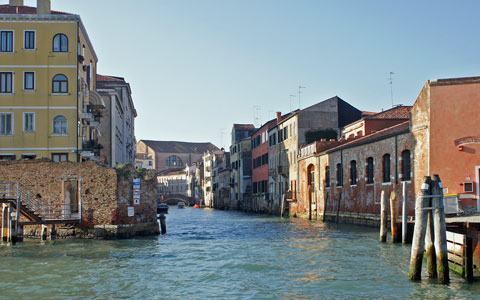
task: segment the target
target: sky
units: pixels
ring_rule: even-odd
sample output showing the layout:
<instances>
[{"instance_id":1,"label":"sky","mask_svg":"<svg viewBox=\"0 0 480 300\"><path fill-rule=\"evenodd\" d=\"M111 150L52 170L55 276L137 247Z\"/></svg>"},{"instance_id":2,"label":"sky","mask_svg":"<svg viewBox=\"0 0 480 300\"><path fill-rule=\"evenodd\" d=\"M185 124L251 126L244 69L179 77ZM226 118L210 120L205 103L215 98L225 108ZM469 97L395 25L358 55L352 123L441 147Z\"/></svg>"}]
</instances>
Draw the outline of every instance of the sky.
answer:
<instances>
[{"instance_id":1,"label":"sky","mask_svg":"<svg viewBox=\"0 0 480 300\"><path fill-rule=\"evenodd\" d=\"M135 121L137 139L211 142L220 147L229 147L231 138L231 128L234 123L263 123L274 118L277 111L284 113L299 107L303 108L337 95L360 110L379 111L392 107L392 89L394 104L412 105L428 79L480 76L480 39L478 35L480 2L475 0L446 1L344 0L137 0L52 0L52 9L80 15L99 58L98 74L124 77L130 83L138 116ZM36 0L25 0L25 5L36 6ZM299 85L304 87L299 101ZM390 86L390 72L394 72Z\"/></svg>"}]
</instances>

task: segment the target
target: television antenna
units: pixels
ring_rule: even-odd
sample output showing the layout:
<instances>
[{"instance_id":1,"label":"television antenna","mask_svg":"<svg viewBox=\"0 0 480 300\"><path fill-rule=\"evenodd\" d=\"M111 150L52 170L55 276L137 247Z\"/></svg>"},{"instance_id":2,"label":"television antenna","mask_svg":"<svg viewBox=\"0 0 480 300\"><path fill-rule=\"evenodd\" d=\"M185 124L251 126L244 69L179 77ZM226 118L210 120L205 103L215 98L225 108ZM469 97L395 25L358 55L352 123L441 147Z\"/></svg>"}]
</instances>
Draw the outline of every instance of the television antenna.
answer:
<instances>
[{"instance_id":1,"label":"television antenna","mask_svg":"<svg viewBox=\"0 0 480 300\"><path fill-rule=\"evenodd\" d=\"M303 89L307 88L306 87L299 85L298 88L298 97L299 109L301 109L301 93L303 93L302 90Z\"/></svg>"},{"instance_id":2,"label":"television antenna","mask_svg":"<svg viewBox=\"0 0 480 300\"><path fill-rule=\"evenodd\" d=\"M391 89L391 96L392 108L394 107L393 92L393 80L392 75L396 74L393 72L388 73L390 74L389 81Z\"/></svg>"}]
</instances>

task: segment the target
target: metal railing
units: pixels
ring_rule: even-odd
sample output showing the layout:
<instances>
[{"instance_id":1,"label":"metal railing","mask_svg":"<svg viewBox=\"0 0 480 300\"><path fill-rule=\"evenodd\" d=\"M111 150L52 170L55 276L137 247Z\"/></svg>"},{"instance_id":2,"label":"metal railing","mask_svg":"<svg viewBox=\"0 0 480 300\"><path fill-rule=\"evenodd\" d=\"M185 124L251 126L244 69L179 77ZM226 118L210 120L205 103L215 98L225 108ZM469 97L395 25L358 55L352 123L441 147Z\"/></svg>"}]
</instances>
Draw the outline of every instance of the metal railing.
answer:
<instances>
[{"instance_id":1,"label":"metal railing","mask_svg":"<svg viewBox=\"0 0 480 300\"><path fill-rule=\"evenodd\" d=\"M52 220L72 220L81 219L81 205L77 205L61 203L46 203L48 199L43 199L35 194L21 183L0 182L0 198L15 200L27 209L28 209L30 213L37 214L43 221Z\"/></svg>"}]
</instances>

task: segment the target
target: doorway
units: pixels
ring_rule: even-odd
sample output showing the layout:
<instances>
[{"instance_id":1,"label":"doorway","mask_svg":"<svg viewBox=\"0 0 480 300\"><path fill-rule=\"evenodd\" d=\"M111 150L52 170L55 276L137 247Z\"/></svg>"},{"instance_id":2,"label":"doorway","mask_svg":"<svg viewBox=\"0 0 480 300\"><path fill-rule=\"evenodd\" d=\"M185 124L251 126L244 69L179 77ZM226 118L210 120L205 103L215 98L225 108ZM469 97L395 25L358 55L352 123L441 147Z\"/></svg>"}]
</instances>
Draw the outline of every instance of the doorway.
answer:
<instances>
[{"instance_id":1,"label":"doorway","mask_svg":"<svg viewBox=\"0 0 480 300\"><path fill-rule=\"evenodd\" d=\"M80 181L77 179L65 179L62 183L62 191L64 204L63 213L63 217L66 219L75 218L79 218L80 208Z\"/></svg>"}]
</instances>

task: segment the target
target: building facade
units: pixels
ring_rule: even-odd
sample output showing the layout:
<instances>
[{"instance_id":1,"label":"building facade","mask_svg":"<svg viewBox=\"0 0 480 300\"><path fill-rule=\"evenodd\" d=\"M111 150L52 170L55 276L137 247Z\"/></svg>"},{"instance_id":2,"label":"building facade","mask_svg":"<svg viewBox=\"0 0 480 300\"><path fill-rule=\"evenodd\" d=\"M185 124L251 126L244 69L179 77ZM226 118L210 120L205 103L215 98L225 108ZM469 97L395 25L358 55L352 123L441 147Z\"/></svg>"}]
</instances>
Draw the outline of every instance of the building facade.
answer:
<instances>
[{"instance_id":1,"label":"building facade","mask_svg":"<svg viewBox=\"0 0 480 300\"><path fill-rule=\"evenodd\" d=\"M185 170L173 170L171 171L167 171L163 172L157 176L158 187L158 191L159 195L165 197L172 194L176 195L180 195L187 196L188 187L187 184L187 178Z\"/></svg>"},{"instance_id":2,"label":"building facade","mask_svg":"<svg viewBox=\"0 0 480 300\"><path fill-rule=\"evenodd\" d=\"M51 11L50 0L38 0L38 8L25 6L23 1L12 1L7 5L0 5L0 90L0 159L38 158L43 157L59 161L78 161L98 156L97 140L98 134L98 115L103 107L103 102L96 91L97 56L80 16L63 12Z\"/></svg>"},{"instance_id":3,"label":"building facade","mask_svg":"<svg viewBox=\"0 0 480 300\"><path fill-rule=\"evenodd\" d=\"M132 98L130 85L121 77L106 76L97 74L97 91L102 97L105 107L102 113L100 124L100 130L101 136L97 139L103 147L100 151L101 157L105 163L113 167L119 164L135 164L136 142L134 121L137 115Z\"/></svg>"},{"instance_id":4,"label":"building facade","mask_svg":"<svg viewBox=\"0 0 480 300\"><path fill-rule=\"evenodd\" d=\"M141 140L137 142L136 148L136 152L140 154L145 154L153 159L153 169L159 172L174 169L184 169L187 164L190 165L195 162L202 161L204 152L210 151L219 150L216 146L211 143L197 143L173 141L163 141Z\"/></svg>"},{"instance_id":5,"label":"building facade","mask_svg":"<svg viewBox=\"0 0 480 300\"><path fill-rule=\"evenodd\" d=\"M232 130L232 143L230 149L231 179L230 186L231 186L230 193L230 204L231 208L242 209L247 209L245 203L248 203L251 196L252 188L251 175L252 177L251 135L255 130L255 126L252 124L234 124Z\"/></svg>"}]
</instances>

